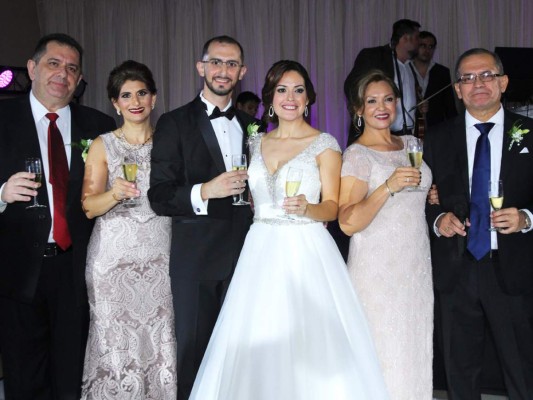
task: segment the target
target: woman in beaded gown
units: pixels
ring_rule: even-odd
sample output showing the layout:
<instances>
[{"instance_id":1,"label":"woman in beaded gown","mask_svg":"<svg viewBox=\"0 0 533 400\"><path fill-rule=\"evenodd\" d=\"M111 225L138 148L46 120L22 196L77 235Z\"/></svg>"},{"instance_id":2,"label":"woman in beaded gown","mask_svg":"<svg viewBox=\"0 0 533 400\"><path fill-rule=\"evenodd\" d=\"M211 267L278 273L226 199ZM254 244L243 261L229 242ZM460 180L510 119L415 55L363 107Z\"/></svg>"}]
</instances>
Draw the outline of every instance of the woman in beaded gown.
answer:
<instances>
[{"instance_id":1,"label":"woman in beaded gown","mask_svg":"<svg viewBox=\"0 0 533 400\"><path fill-rule=\"evenodd\" d=\"M249 185L254 199L255 219L247 237L223 306L195 382L190 399L199 400L328 400L375 400L388 399L372 341L363 313L349 279L343 259L323 223L336 217L341 164L340 147L331 135L317 131L306 123L303 117L315 99L314 89L306 71L299 63L292 61L278 61L268 71L263 90L263 103L269 106L269 118L279 126L267 134L260 134L250 139ZM286 197L285 187L289 169L302 170L301 184L295 197Z\"/></svg>"},{"instance_id":2,"label":"woman in beaded gown","mask_svg":"<svg viewBox=\"0 0 533 400\"><path fill-rule=\"evenodd\" d=\"M127 60L112 71L108 83L108 94L119 115L123 115L124 125L116 131L107 133L97 138L91 146L86 163L83 190L83 206L88 218L97 217L88 248L86 276L90 309L90 326L85 358L82 388L82 399L107 400L175 399L177 395L176 360L176 344L169 274L170 230L171 218L155 216L146 195L149 187L151 140L150 114L156 99L156 88L150 71L145 65ZM123 162L125 156L134 154L138 169L135 184L124 179ZM128 204L128 199L134 199L135 205Z\"/></svg>"},{"instance_id":3,"label":"woman in beaded gown","mask_svg":"<svg viewBox=\"0 0 533 400\"><path fill-rule=\"evenodd\" d=\"M374 71L360 79L359 86L350 89L350 105L356 115L355 122L356 126L364 125L363 133L344 153L341 184L339 222L342 230L351 237L348 261L349 273L366 312L391 400L424 400L432 398L432 366L433 296L429 240L424 210L427 192L431 182L431 171L424 163L419 170L409 166L406 149L407 141L415 138L405 136L399 137L391 135L390 127L396 115L397 89L393 82L380 71ZM419 191L410 191L409 186L420 186Z\"/></svg>"}]
</instances>

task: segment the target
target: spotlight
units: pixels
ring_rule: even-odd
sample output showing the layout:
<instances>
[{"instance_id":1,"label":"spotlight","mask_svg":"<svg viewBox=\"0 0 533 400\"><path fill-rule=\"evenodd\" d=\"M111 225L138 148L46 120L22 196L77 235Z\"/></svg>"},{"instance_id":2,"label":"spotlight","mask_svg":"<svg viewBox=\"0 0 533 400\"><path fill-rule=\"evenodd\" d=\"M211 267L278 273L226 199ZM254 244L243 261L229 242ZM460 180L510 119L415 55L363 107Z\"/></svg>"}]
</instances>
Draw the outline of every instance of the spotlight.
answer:
<instances>
[{"instance_id":1,"label":"spotlight","mask_svg":"<svg viewBox=\"0 0 533 400\"><path fill-rule=\"evenodd\" d=\"M5 88L10 84L13 79L14 74L12 73L14 72L9 69L4 69L0 74L0 89L4 89Z\"/></svg>"},{"instance_id":2,"label":"spotlight","mask_svg":"<svg viewBox=\"0 0 533 400\"><path fill-rule=\"evenodd\" d=\"M28 93L31 87L31 81L28 74L27 69L22 67L0 66L0 94L23 94Z\"/></svg>"}]
</instances>

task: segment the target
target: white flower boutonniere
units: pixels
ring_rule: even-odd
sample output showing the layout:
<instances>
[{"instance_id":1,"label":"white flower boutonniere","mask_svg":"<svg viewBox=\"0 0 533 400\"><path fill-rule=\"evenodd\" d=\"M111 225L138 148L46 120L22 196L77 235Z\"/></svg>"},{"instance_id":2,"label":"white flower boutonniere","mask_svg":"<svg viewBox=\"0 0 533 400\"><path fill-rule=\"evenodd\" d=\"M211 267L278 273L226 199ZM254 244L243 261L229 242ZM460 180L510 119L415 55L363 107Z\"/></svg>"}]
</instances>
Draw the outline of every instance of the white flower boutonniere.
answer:
<instances>
[{"instance_id":1,"label":"white flower boutonniere","mask_svg":"<svg viewBox=\"0 0 533 400\"><path fill-rule=\"evenodd\" d=\"M508 150L511 150L512 146L516 143L518 147L523 139L523 135L527 134L531 130L527 129L521 129L521 124L519 124L520 120L517 120L513 125L509 131L507 132L511 139L511 141Z\"/></svg>"},{"instance_id":2,"label":"white flower boutonniere","mask_svg":"<svg viewBox=\"0 0 533 400\"><path fill-rule=\"evenodd\" d=\"M260 126L258 123L255 122L250 124L247 127L247 131L248 139L250 140L254 138L259 134L259 130Z\"/></svg>"},{"instance_id":3,"label":"white flower boutonniere","mask_svg":"<svg viewBox=\"0 0 533 400\"><path fill-rule=\"evenodd\" d=\"M84 162L86 162L88 152L91 145L93 141L93 139L81 139L79 143L76 142L72 142L71 145L72 147L76 147L82 150L82 155L81 155Z\"/></svg>"}]
</instances>

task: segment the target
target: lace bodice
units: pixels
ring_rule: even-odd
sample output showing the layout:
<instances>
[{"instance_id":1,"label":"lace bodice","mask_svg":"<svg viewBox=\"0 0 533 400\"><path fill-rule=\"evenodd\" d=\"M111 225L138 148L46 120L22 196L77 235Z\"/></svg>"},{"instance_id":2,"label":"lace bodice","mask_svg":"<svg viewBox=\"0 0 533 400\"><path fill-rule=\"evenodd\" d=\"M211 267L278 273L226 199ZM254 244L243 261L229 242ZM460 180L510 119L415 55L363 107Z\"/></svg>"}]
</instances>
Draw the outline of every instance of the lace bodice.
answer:
<instances>
[{"instance_id":1,"label":"lace bodice","mask_svg":"<svg viewBox=\"0 0 533 400\"><path fill-rule=\"evenodd\" d=\"M271 175L267 169L262 156L261 150L262 134L250 140L251 163L248 170L249 174L249 183L254 203L255 213L255 220L274 220L280 222L287 222L281 205L285 196L285 184L289 168L294 167L302 169L303 173L302 179L298 194L305 194L308 203L316 204L320 202L321 186L320 177L316 157L328 148L340 153L340 148L335 138L327 133L321 133L312 143ZM292 216L295 220L288 223L313 222L309 218L300 216Z\"/></svg>"}]
</instances>

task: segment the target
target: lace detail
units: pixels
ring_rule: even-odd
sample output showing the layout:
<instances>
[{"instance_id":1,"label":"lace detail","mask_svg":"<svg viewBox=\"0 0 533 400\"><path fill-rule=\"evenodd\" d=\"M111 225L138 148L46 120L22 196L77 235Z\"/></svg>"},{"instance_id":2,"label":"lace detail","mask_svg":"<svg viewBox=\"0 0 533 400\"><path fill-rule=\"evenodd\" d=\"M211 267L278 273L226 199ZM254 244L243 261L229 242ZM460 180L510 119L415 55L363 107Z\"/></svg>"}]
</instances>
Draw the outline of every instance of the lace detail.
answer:
<instances>
[{"instance_id":1,"label":"lace detail","mask_svg":"<svg viewBox=\"0 0 533 400\"><path fill-rule=\"evenodd\" d=\"M350 276L366 312L391 399L396 400L432 399L432 371L433 293L428 230L424 212L426 199L426 192L408 192L404 190L390 197L368 227L351 237L348 264ZM354 143L345 152L341 176L352 176L368 182L368 196L389 177L397 167L409 165L405 150L386 152L376 151ZM425 163L421 166L422 176L422 185L429 186L432 179L431 172Z\"/></svg>"},{"instance_id":2,"label":"lace detail","mask_svg":"<svg viewBox=\"0 0 533 400\"><path fill-rule=\"evenodd\" d=\"M316 157L328 148L341 153L340 148L335 138L327 133L321 133L307 147L272 174L268 173L261 151L262 134L258 135L250 140L250 148L252 159L249 168L249 184L254 199L255 219L285 219L285 215L281 205L285 196L285 183L289 167L296 167L303 170L303 175L299 193L305 193L308 202L315 205L320 201L321 185L319 171ZM291 216L296 220L302 220L313 221L303 216Z\"/></svg>"},{"instance_id":3,"label":"lace detail","mask_svg":"<svg viewBox=\"0 0 533 400\"><path fill-rule=\"evenodd\" d=\"M168 273L171 230L171 218L155 216L146 196L149 187L151 143L133 148L124 146L122 141L109 132L102 136L107 156L109 176L108 189L117 177L123 177L121 162L126 151L136 151L140 165L137 176L137 185L141 191L140 206L133 208L127 208L119 204L102 216L97 218L88 249L86 276L91 315L90 327L83 374L82 399L114 400L121 399L167 399L176 398L176 344L170 280Z\"/></svg>"}]
</instances>

